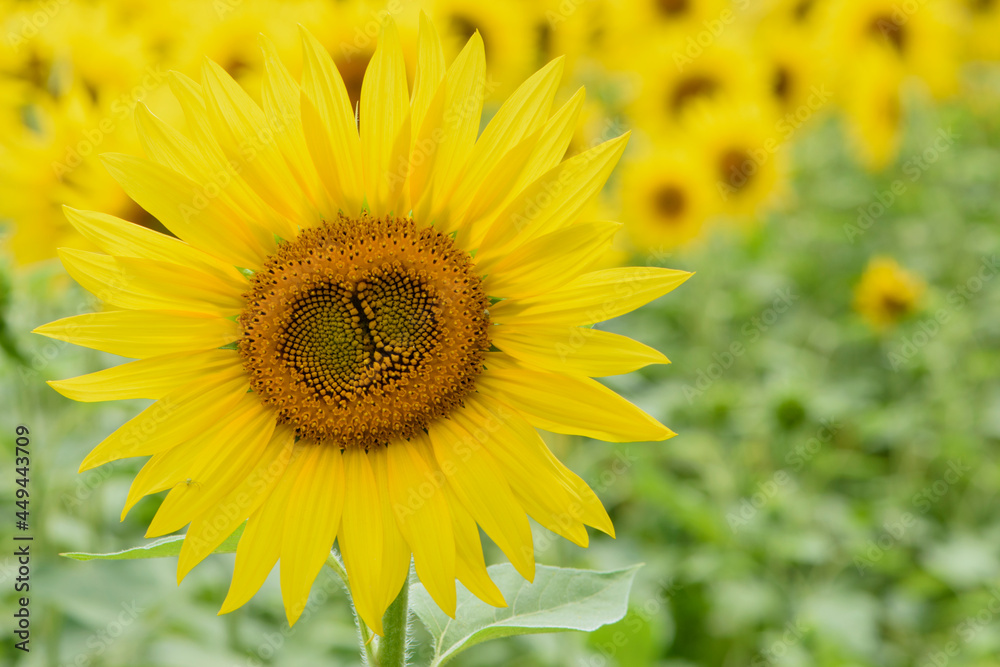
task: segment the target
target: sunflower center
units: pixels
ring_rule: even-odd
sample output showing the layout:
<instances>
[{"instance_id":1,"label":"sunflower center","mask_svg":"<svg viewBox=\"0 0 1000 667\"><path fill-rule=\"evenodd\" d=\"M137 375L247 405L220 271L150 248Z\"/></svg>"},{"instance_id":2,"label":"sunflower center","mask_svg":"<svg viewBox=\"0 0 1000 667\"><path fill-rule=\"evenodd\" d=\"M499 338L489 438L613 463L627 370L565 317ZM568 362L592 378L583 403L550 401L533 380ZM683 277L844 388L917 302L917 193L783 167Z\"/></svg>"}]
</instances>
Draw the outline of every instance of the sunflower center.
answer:
<instances>
[{"instance_id":1,"label":"sunflower center","mask_svg":"<svg viewBox=\"0 0 1000 667\"><path fill-rule=\"evenodd\" d=\"M795 20L800 22L806 20L809 16L814 8L815 0L800 0L793 9L792 13Z\"/></svg>"},{"instance_id":2,"label":"sunflower center","mask_svg":"<svg viewBox=\"0 0 1000 667\"><path fill-rule=\"evenodd\" d=\"M732 190L739 191L747 187L756 171L752 156L746 150L734 148L724 152L719 161L719 169L721 178Z\"/></svg>"},{"instance_id":3,"label":"sunflower center","mask_svg":"<svg viewBox=\"0 0 1000 667\"><path fill-rule=\"evenodd\" d=\"M686 198L682 189L674 185L664 185L656 190L654 194L653 201L656 210L660 216L672 222L681 215L684 211L686 203Z\"/></svg>"},{"instance_id":4,"label":"sunflower center","mask_svg":"<svg viewBox=\"0 0 1000 667\"><path fill-rule=\"evenodd\" d=\"M791 96L792 80L791 73L787 67L783 66L778 66L774 72L772 83L772 90L775 96L783 102L787 102Z\"/></svg>"},{"instance_id":5,"label":"sunflower center","mask_svg":"<svg viewBox=\"0 0 1000 667\"><path fill-rule=\"evenodd\" d=\"M661 14L669 17L673 17L685 13L689 8L689 0L656 0L656 5L657 9Z\"/></svg>"},{"instance_id":6,"label":"sunflower center","mask_svg":"<svg viewBox=\"0 0 1000 667\"><path fill-rule=\"evenodd\" d=\"M882 305L884 310L891 316L896 317L900 317L908 312L910 308L910 302L903 297L893 294L884 294L882 297Z\"/></svg>"},{"instance_id":7,"label":"sunflower center","mask_svg":"<svg viewBox=\"0 0 1000 667\"><path fill-rule=\"evenodd\" d=\"M678 114L694 100L700 98L706 98L712 96L718 89L718 83L709 77L697 75L681 80L673 90L668 101L669 108L674 114Z\"/></svg>"},{"instance_id":8,"label":"sunflower center","mask_svg":"<svg viewBox=\"0 0 1000 667\"><path fill-rule=\"evenodd\" d=\"M893 48L899 53L903 52L906 46L906 33L903 27L893 16L887 15L879 15L873 18L868 28L870 34L874 36L883 38Z\"/></svg>"},{"instance_id":9,"label":"sunflower center","mask_svg":"<svg viewBox=\"0 0 1000 667\"><path fill-rule=\"evenodd\" d=\"M429 228L418 231L410 219L342 219L302 232L294 241L283 244L254 277L240 321L245 331L238 345L253 388L263 402L276 410L278 421L292 426L300 437L347 446L369 447L410 436L453 409L473 390L488 346L487 299L469 257L447 237Z\"/></svg>"}]
</instances>

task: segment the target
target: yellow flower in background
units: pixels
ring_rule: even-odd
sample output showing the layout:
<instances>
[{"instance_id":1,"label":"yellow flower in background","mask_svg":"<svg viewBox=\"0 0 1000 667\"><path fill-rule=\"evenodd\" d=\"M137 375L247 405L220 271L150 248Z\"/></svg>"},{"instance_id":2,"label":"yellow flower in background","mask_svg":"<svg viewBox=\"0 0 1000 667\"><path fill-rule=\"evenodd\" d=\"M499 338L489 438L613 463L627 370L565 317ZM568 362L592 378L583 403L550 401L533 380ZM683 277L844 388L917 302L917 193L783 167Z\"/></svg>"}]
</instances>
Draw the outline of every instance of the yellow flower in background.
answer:
<instances>
[{"instance_id":1,"label":"yellow flower in background","mask_svg":"<svg viewBox=\"0 0 1000 667\"><path fill-rule=\"evenodd\" d=\"M125 513L146 495L169 489L147 535L169 534L190 523L177 567L181 579L249 516L239 543L233 579L222 613L238 608L253 596L278 560L287 619L296 622L335 539L343 555L357 612L380 635L382 614L405 583L412 553L420 580L445 612L455 614L455 578L490 605L505 605L485 569L477 524L530 580L535 568L528 516L577 544L587 545L587 525L611 534L613 527L595 494L549 452L535 428L614 441L665 440L671 431L593 379L668 361L659 353L626 337L588 328L668 293L690 274L656 267L595 270L619 224L578 221L581 210L594 200L623 151L627 136L618 136L564 161L579 104L553 105L564 65L556 59L525 81L479 134L487 71L482 38L476 32L448 68L434 26L422 18L415 81L410 92L399 34L390 21L363 79L358 125L344 80L323 45L303 30L304 69L301 83L287 72L270 41L262 41L265 66L260 107L215 63L204 64L201 84L177 73L169 81L188 122L178 131L139 105L135 116L146 157L105 155L106 167L132 198L177 236L162 235L104 213L67 210L71 223L105 253L63 250L60 257L72 277L118 310L72 317L37 328L40 334L138 360L51 385L75 400L156 399L155 403L100 443L81 464L84 470L124 457L151 456L130 488Z\"/></svg>"},{"instance_id":2,"label":"yellow flower in background","mask_svg":"<svg viewBox=\"0 0 1000 667\"><path fill-rule=\"evenodd\" d=\"M431 13L440 31L446 54L453 57L476 31L480 33L486 46L488 59L487 99L498 100L515 88L517 83L535 69L538 35L534 28L529 11L534 5L528 0L509 0L505 2L483 2L479 0L431 0Z\"/></svg>"},{"instance_id":3,"label":"yellow flower in background","mask_svg":"<svg viewBox=\"0 0 1000 667\"><path fill-rule=\"evenodd\" d=\"M696 146L675 147L654 150L649 156L629 161L623 168L621 180L622 219L635 246L641 251L651 252L668 251L698 238L707 219L718 210L718 197L715 187L715 174Z\"/></svg>"},{"instance_id":4,"label":"yellow flower in background","mask_svg":"<svg viewBox=\"0 0 1000 667\"><path fill-rule=\"evenodd\" d=\"M993 61L1000 60L1000 39L996 39L1000 31L1000 2L989 0L953 0L953 7L962 27L962 32L968 36L962 42L963 51L965 59Z\"/></svg>"},{"instance_id":5,"label":"yellow flower in background","mask_svg":"<svg viewBox=\"0 0 1000 667\"><path fill-rule=\"evenodd\" d=\"M739 219L753 219L779 197L787 172L784 139L795 128L775 119L759 107L720 105L706 109L692 125L689 139L708 163L712 174L712 187L714 203L723 214Z\"/></svg>"},{"instance_id":6,"label":"yellow flower in background","mask_svg":"<svg viewBox=\"0 0 1000 667\"><path fill-rule=\"evenodd\" d=\"M740 12L730 0L616 0L603 3L604 15L602 23L606 24L607 45L616 49L624 45L634 45L637 40L649 39L654 42L663 39L683 38L686 43L688 36L698 46L697 33L704 32L708 35L702 41L716 38L736 23Z\"/></svg>"},{"instance_id":7,"label":"yellow flower in background","mask_svg":"<svg viewBox=\"0 0 1000 667\"><path fill-rule=\"evenodd\" d=\"M684 41L680 37L656 41L636 59L634 48L631 67L636 71L640 89L631 110L638 124L653 131L672 130L696 117L705 113L706 106L739 104L743 102L760 103L765 99L767 88L760 60L752 54L742 40L733 35L729 40L716 42L693 57L686 55Z\"/></svg>"},{"instance_id":8,"label":"yellow flower in background","mask_svg":"<svg viewBox=\"0 0 1000 667\"><path fill-rule=\"evenodd\" d=\"M830 63L825 61L826 56L817 44L815 32L797 24L790 26L775 22L762 24L755 33L755 49L760 55L760 63L769 99L775 106L779 115L785 117L798 129L807 122L814 122L827 105L833 93L835 81L831 74Z\"/></svg>"},{"instance_id":9,"label":"yellow flower in background","mask_svg":"<svg viewBox=\"0 0 1000 667\"><path fill-rule=\"evenodd\" d=\"M131 217L137 222L156 225L126 195L98 161L97 153L110 150L139 150L129 105L119 105L118 99L103 105L96 104L88 91L75 87L57 98L41 97L26 113L32 128L18 124L0 139L0 220L6 220L10 228L7 244L16 261L23 265L55 257L57 246L94 249L94 245L78 234L67 221L62 210L63 205L100 207L117 215Z\"/></svg>"},{"instance_id":10,"label":"yellow flower in background","mask_svg":"<svg viewBox=\"0 0 1000 667\"><path fill-rule=\"evenodd\" d=\"M957 25L947 10L945 0L927 0L923 2L901 3L896 0L832 0L827 6L825 50L832 54L839 54L849 66L840 69L844 76L840 85L845 89L853 88L853 75L871 58L886 55L898 60L906 74L919 77L936 97L946 97L957 93L960 56Z\"/></svg>"},{"instance_id":11,"label":"yellow flower in background","mask_svg":"<svg viewBox=\"0 0 1000 667\"><path fill-rule=\"evenodd\" d=\"M915 275L901 268L894 259L886 257L876 257L871 260L855 289L854 307L875 330L881 330L894 325L914 312L925 289L923 281Z\"/></svg>"},{"instance_id":12,"label":"yellow flower in background","mask_svg":"<svg viewBox=\"0 0 1000 667\"><path fill-rule=\"evenodd\" d=\"M848 137L854 148L853 152L864 166L870 170L876 171L884 169L894 161L898 153L905 121L905 110L902 91L903 71L899 63L893 58L884 54L873 53L853 67L852 84L842 91L840 100Z\"/></svg>"}]
</instances>

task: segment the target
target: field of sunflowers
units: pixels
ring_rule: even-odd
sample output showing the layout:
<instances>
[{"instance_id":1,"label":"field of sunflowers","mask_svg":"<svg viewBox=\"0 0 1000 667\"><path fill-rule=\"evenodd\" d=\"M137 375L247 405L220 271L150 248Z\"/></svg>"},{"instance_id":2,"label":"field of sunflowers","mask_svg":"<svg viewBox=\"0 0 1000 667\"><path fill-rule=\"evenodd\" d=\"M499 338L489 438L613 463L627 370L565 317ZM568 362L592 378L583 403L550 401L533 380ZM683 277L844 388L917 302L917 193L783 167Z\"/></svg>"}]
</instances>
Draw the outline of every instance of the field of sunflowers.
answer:
<instances>
[{"instance_id":1,"label":"field of sunflowers","mask_svg":"<svg viewBox=\"0 0 1000 667\"><path fill-rule=\"evenodd\" d=\"M107 553L141 544L164 494L141 500L119 524L118 516L142 460L130 458L77 473L85 454L151 401L74 402L45 384L111 367L122 358L30 333L44 323L105 308L58 259L96 246L68 221L64 208L103 212L167 234L167 226L130 198L99 156L151 154L150 135L192 122L181 99L217 64L263 106L274 93L267 69L279 58L296 81L307 68L299 26L311 33L337 66L353 110L358 108L367 67L391 16L413 87L423 15L434 22L449 64L478 31L485 48L483 127L525 79L558 58L552 115L574 129L550 140L572 158L629 133L627 147L577 205L581 220L623 223L596 267L667 267L695 273L671 294L595 326L658 349L673 362L599 380L679 434L662 442L607 442L578 435L544 433L548 448L592 487L614 524L616 539L592 530L585 550L531 523L538 564L609 571L640 563L624 618L593 631L511 637L483 644L449 662L457 666L586 667L988 667L1000 661L1000 470L1000 284L1000 25L1000 2L991 0L299 0L22 0L0 0L0 394L4 407L0 587L4 624L0 665L31 667L145 667L357 664L357 639L350 603L333 572L321 571L305 614L289 627L276 570L244 608L217 617L235 567L232 554L213 554L177 587L175 558L79 563L62 552ZM15 649L18 563L13 556L17 426L31 428L31 651ZM419 625L409 647L414 665L435 657L434 637ZM484 539L485 563L507 562L499 547ZM572 338L556 354L574 354Z\"/></svg>"}]
</instances>

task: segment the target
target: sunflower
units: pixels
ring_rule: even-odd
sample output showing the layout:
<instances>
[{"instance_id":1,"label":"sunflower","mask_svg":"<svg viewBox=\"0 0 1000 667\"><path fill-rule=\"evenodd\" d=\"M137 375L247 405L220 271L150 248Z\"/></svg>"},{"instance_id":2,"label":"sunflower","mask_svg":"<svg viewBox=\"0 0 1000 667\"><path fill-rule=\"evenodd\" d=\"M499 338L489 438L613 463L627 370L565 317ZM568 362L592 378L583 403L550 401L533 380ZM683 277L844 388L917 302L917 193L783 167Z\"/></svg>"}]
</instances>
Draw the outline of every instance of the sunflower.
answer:
<instances>
[{"instance_id":1,"label":"sunflower","mask_svg":"<svg viewBox=\"0 0 1000 667\"><path fill-rule=\"evenodd\" d=\"M633 61L630 67L637 71L637 80L641 82L641 88L631 106L632 115L645 127L670 129L682 126L702 113L707 105L763 100L767 94L766 74L758 57L749 44L737 34L734 26L725 40L720 39L706 48L692 51L681 36L658 40L646 46L637 63Z\"/></svg>"},{"instance_id":2,"label":"sunflower","mask_svg":"<svg viewBox=\"0 0 1000 667\"><path fill-rule=\"evenodd\" d=\"M661 148L644 157L629 161L623 168L621 183L622 215L632 241L638 248L656 253L683 245L698 238L706 221L719 207L713 205L718 201L714 189L714 174L710 165L694 147L682 147L678 141L671 149Z\"/></svg>"},{"instance_id":3,"label":"sunflower","mask_svg":"<svg viewBox=\"0 0 1000 667\"><path fill-rule=\"evenodd\" d=\"M701 31L711 37L716 36L719 30L726 30L740 12L729 0L618 0L611 3L604 3L607 28L607 45L612 46L622 44L635 44L635 38L656 40L675 37L691 37L694 42Z\"/></svg>"},{"instance_id":4,"label":"sunflower","mask_svg":"<svg viewBox=\"0 0 1000 667\"><path fill-rule=\"evenodd\" d=\"M925 289L923 281L918 277L902 268L894 259L886 257L875 257L870 262L855 289L854 307L875 330L882 330L894 325L914 312Z\"/></svg>"},{"instance_id":5,"label":"sunflower","mask_svg":"<svg viewBox=\"0 0 1000 667\"><path fill-rule=\"evenodd\" d=\"M816 43L815 32L800 24L787 24L777 20L762 23L754 33L754 49L759 55L769 98L777 108L779 114L787 118L788 122L798 124L807 120L814 120L818 100L826 98L833 82L829 66L825 61L825 56Z\"/></svg>"},{"instance_id":6,"label":"sunflower","mask_svg":"<svg viewBox=\"0 0 1000 667\"><path fill-rule=\"evenodd\" d=\"M965 57L976 60L995 61L1000 60L1000 40L995 39L1000 27L1000 3L996 0L953 0L956 12L960 18L965 37L964 46Z\"/></svg>"},{"instance_id":7,"label":"sunflower","mask_svg":"<svg viewBox=\"0 0 1000 667\"><path fill-rule=\"evenodd\" d=\"M934 95L940 98L954 95L957 91L960 60L957 25L939 0L927 0L922 3L902 4L895 0L831 0L827 8L825 46L829 53L837 53L855 64L866 62L869 53L877 51L895 58L901 65L905 73L922 79ZM845 68L846 80L841 83L847 89L853 84L851 78L854 68Z\"/></svg>"},{"instance_id":8,"label":"sunflower","mask_svg":"<svg viewBox=\"0 0 1000 667\"><path fill-rule=\"evenodd\" d=\"M421 16L417 72L411 94L397 30L389 21L365 75L357 122L342 77L322 45L303 29L304 70L301 82L291 77L265 39L262 109L217 64L205 61L201 84L175 73L170 84L187 116L187 135L138 107L137 124L147 158L108 154L104 163L132 198L178 237L168 237L102 213L67 210L70 221L107 254L66 250L61 255L69 274L118 310L61 319L35 330L46 336L136 359L123 365L51 384L65 396L82 401L145 398L157 401L98 445L81 464L84 470L125 457L150 456L129 490L125 513L146 495L169 490L147 533L156 537L189 525L177 565L179 580L246 520L222 613L249 601L279 559L284 607L294 624L336 539L344 560L356 609L366 624L382 635L381 616L405 583L411 557L424 586L447 614L456 612L455 578L490 605L505 604L486 572L477 526L483 528L526 579L535 573L528 517L579 545L588 544L587 525L612 535L612 524L593 491L551 454L535 428L614 441L661 441L673 432L592 378L624 373L667 358L632 339L589 328L670 292L690 274L656 267L591 270L619 225L577 221L580 210L596 197L625 147L624 135L562 161L579 108L579 95L559 109L551 106L564 66L556 59L521 84L479 134L486 68L483 39L475 32L449 68L431 21Z\"/></svg>"},{"instance_id":9,"label":"sunflower","mask_svg":"<svg viewBox=\"0 0 1000 667\"><path fill-rule=\"evenodd\" d=\"M10 228L9 248L16 263L23 265L55 257L58 246L69 246L85 249L97 249L67 222L61 207L65 203L75 206L100 207L118 214L134 216L137 222L152 224L153 220L141 212L102 167L96 156L98 150L139 148L131 120L126 117L127 107L116 99L109 104L99 104L80 84L71 84L70 90L55 97L48 94L37 96L35 103L21 109L28 122L8 125L6 134L0 140L0 217Z\"/></svg>"},{"instance_id":10,"label":"sunflower","mask_svg":"<svg viewBox=\"0 0 1000 667\"><path fill-rule=\"evenodd\" d=\"M690 141L702 151L703 159L707 160L713 173L714 199L722 213L741 219L752 219L778 196L784 183L787 159L785 142L795 127L775 121L761 106L744 104L740 105L706 105L704 112L691 126Z\"/></svg>"},{"instance_id":11,"label":"sunflower","mask_svg":"<svg viewBox=\"0 0 1000 667\"><path fill-rule=\"evenodd\" d=\"M521 80L534 69L536 62L536 45L539 35L532 27L533 4L528 0L509 0L503 3L474 0L432 0L429 4L432 9L435 22L440 27L442 41L446 54L456 54L475 32L479 32L487 48L489 59L487 74L487 103L497 100L513 90L513 83Z\"/></svg>"},{"instance_id":12,"label":"sunflower","mask_svg":"<svg viewBox=\"0 0 1000 667\"><path fill-rule=\"evenodd\" d=\"M840 103L843 109L849 137L860 162L869 170L877 171L885 168L896 159L906 118L906 111L903 98L903 72L900 64L894 59L883 54L872 54L852 67L854 84L841 92Z\"/></svg>"}]
</instances>

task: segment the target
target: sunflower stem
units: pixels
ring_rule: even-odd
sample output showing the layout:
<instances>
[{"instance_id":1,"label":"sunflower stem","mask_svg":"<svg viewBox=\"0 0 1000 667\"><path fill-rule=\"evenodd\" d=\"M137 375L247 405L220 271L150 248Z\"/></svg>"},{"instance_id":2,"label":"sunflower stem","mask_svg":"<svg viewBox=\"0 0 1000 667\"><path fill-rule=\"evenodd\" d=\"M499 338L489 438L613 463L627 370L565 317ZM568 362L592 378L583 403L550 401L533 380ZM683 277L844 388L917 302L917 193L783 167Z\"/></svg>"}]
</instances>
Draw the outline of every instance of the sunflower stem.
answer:
<instances>
[{"instance_id":1,"label":"sunflower stem","mask_svg":"<svg viewBox=\"0 0 1000 667\"><path fill-rule=\"evenodd\" d=\"M409 628L409 613L408 600L409 582L405 581L398 595L386 611L383 617L384 636L379 644L376 664L380 667L406 667L406 651Z\"/></svg>"},{"instance_id":2,"label":"sunflower stem","mask_svg":"<svg viewBox=\"0 0 1000 667\"><path fill-rule=\"evenodd\" d=\"M347 573L336 552L331 552L326 561L326 565L332 569L342 581L352 606L352 610L359 633L359 642L365 665L372 667L380 667L376 654L376 647L373 634L358 614L353 605Z\"/></svg>"}]
</instances>

